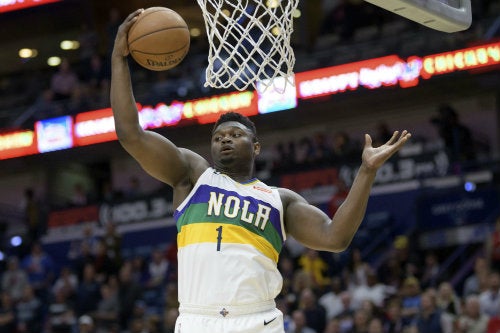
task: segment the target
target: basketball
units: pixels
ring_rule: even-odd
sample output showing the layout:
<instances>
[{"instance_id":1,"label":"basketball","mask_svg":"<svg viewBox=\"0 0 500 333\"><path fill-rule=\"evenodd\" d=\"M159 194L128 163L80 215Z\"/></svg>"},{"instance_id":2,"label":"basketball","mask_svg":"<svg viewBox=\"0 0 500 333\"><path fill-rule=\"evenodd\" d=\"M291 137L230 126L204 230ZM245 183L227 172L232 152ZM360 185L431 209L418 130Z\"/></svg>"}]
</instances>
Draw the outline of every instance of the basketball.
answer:
<instances>
[{"instance_id":1,"label":"basketball","mask_svg":"<svg viewBox=\"0 0 500 333\"><path fill-rule=\"evenodd\" d=\"M190 42L190 35L188 27L183 18L176 12L168 8L162 7L151 7L144 10L138 17L136 21L129 30L128 37L128 45L131 56L140 65L150 70L157 71L162 71L167 70L176 66L183 60L189 50Z\"/></svg>"}]
</instances>

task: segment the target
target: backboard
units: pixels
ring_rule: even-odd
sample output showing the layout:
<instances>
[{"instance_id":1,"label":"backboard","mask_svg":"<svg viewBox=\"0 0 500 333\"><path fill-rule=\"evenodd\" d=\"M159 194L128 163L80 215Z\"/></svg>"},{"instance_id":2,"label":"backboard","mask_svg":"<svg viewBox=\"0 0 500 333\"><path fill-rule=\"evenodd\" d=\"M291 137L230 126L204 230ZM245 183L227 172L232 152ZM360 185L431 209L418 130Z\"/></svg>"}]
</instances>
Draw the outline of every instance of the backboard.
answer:
<instances>
[{"instance_id":1,"label":"backboard","mask_svg":"<svg viewBox=\"0 0 500 333\"><path fill-rule=\"evenodd\" d=\"M465 30L470 27L472 21L471 4L471 0L364 0L373 4L399 15L426 26L433 29L450 33Z\"/></svg>"}]
</instances>

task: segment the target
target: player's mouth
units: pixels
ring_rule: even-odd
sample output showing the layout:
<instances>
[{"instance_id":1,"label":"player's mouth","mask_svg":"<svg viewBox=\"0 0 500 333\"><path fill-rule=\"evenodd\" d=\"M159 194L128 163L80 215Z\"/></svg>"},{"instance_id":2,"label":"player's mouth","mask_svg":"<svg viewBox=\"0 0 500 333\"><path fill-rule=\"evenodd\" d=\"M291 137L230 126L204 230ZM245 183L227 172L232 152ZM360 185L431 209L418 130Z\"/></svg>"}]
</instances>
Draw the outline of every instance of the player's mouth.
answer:
<instances>
[{"instance_id":1,"label":"player's mouth","mask_svg":"<svg viewBox=\"0 0 500 333\"><path fill-rule=\"evenodd\" d=\"M231 146L223 146L220 151L222 153L227 153L233 151L233 147Z\"/></svg>"}]
</instances>

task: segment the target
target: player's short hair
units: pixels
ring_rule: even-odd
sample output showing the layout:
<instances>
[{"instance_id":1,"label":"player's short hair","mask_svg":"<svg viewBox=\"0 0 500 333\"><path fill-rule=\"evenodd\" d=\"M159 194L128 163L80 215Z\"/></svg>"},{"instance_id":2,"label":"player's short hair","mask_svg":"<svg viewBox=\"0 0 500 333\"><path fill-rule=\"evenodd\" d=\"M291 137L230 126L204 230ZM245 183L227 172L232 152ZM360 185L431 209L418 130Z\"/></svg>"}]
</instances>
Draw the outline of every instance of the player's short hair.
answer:
<instances>
[{"instance_id":1,"label":"player's short hair","mask_svg":"<svg viewBox=\"0 0 500 333\"><path fill-rule=\"evenodd\" d=\"M257 140L257 131L254 123L247 117L239 113L233 112L229 112L222 114L217 121L214 126L212 132L213 133L217 127L221 124L226 122L235 121L240 123L249 129L252 133L254 137L254 142L258 141Z\"/></svg>"}]
</instances>

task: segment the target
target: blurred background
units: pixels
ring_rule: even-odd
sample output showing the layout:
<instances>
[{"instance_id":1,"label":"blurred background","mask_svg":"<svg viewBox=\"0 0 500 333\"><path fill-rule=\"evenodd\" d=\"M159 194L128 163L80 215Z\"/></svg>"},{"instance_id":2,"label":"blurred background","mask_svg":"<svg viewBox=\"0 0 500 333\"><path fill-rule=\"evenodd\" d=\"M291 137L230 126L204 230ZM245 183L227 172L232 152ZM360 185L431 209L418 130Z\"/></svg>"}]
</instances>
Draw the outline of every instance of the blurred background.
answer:
<instances>
[{"instance_id":1,"label":"blurred background","mask_svg":"<svg viewBox=\"0 0 500 333\"><path fill-rule=\"evenodd\" d=\"M263 150L257 161L257 176L267 184L291 188L329 214L333 214L345 197L360 163L364 132L371 135L376 146L385 143L393 131L407 129L414 134L410 143L379 171L362 226L346 253L336 254L311 251L289 238L278 263L284 277L284 286L277 303L285 315L286 332L306 332L305 326L317 333L354 332L497 332L500 312L500 183L499 176L500 136L500 2L492 0L473 0L473 24L468 30L450 34L429 29L360 0L303 0L295 14L292 42L297 60L295 67L297 87L282 96L250 91L217 90L204 87L208 45L202 13L195 1L103 1L63 0L59 1L14 1L0 5L1 52L0 65L0 275L1 279L0 332L172 332L177 312L176 285L176 239L171 190L145 173L116 141L109 105L110 53L118 26L129 13L140 7L162 6L172 8L184 17L191 31L191 50L179 66L164 73L145 70L129 59L134 88L144 126L169 137L175 143L209 157L209 139L214 120L224 111L244 112L256 123ZM439 328L427 326L430 313L442 319ZM359 80L348 79L354 73Z\"/></svg>"}]
</instances>

